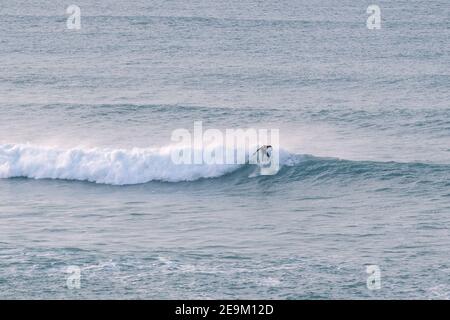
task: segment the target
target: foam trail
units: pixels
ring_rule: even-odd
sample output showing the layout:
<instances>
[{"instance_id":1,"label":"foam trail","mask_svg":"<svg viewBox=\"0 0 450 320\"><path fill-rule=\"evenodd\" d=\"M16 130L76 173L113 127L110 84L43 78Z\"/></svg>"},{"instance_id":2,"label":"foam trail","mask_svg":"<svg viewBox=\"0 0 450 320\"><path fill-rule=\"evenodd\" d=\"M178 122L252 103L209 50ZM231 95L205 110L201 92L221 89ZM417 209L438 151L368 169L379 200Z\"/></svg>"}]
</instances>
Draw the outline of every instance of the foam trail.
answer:
<instances>
[{"instance_id":1,"label":"foam trail","mask_svg":"<svg viewBox=\"0 0 450 320\"><path fill-rule=\"evenodd\" d=\"M241 165L210 164L190 165L182 164L178 165L172 162L171 156L172 148L166 147L159 149L152 148L115 149L89 148L91 149L78 148L66 149L36 146L27 144L8 144L0 146L0 178L25 177L39 179L61 179L87 181L104 184L123 185L144 183L152 181L165 181L170 182L191 181L203 178L218 177L238 169Z\"/></svg>"}]
</instances>

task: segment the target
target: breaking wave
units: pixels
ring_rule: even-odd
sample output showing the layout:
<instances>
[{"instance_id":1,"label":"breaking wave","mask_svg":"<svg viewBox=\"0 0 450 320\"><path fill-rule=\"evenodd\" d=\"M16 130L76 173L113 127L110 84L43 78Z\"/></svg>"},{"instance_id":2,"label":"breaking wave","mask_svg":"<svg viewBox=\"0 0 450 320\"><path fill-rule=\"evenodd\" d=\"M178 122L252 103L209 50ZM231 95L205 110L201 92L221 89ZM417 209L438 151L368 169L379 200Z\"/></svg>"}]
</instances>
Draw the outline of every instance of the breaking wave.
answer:
<instances>
[{"instance_id":1,"label":"breaking wave","mask_svg":"<svg viewBox=\"0 0 450 320\"><path fill-rule=\"evenodd\" d=\"M236 172L239 176L252 177L265 174L256 166L252 165L208 164L177 164L172 161L171 153L187 149L171 146L155 148L110 149L106 148L84 148L80 147L68 149L38 146L29 144L0 144L0 178L16 178L20 177L38 179L53 179L87 181L100 184L117 185L126 185L141 184L153 181L172 182L193 181L205 178L218 178ZM390 162L354 161L335 158L324 158L307 155L293 154L280 149L280 171L275 171L276 177L270 181L287 183L291 181L312 179L317 182L334 181L366 180L373 179L379 180L402 179L403 183L418 183L436 175L436 180L446 184L447 188L450 169L450 165L414 162L410 163ZM219 148L223 150L223 146L217 146L211 149ZM246 159L250 156L246 152ZM243 169L241 173L236 171Z\"/></svg>"},{"instance_id":2,"label":"breaking wave","mask_svg":"<svg viewBox=\"0 0 450 320\"><path fill-rule=\"evenodd\" d=\"M7 144L0 146L0 178L7 178L22 177L38 179L58 179L86 181L104 184L120 185L137 184L155 181L177 182L182 181L192 181L204 178L212 178L221 176L239 169L243 165L215 164L200 164L196 165L176 164L172 161L171 154L173 147L120 149L92 148L77 148L65 149L24 144Z\"/></svg>"}]
</instances>

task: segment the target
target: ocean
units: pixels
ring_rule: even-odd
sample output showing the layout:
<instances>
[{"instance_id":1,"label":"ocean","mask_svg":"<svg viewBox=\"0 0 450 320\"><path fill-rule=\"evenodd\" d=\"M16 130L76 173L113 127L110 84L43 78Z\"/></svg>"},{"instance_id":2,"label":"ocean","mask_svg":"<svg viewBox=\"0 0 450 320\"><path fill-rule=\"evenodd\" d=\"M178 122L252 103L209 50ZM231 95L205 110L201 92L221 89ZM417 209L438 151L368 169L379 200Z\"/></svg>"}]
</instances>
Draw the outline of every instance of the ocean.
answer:
<instances>
[{"instance_id":1,"label":"ocean","mask_svg":"<svg viewBox=\"0 0 450 320\"><path fill-rule=\"evenodd\" d=\"M414 1L286 0L276 1L240 0L219 1L197 0L63 1L45 0L31 1L2 0L0 11L0 299L449 299L450 295L450 8L447 0ZM192 131L195 120L212 129L249 128L279 129L280 167L276 175L255 175L255 165L175 165L167 155L173 131L182 128ZM380 7L382 29L367 29L367 8L374 3ZM66 8L73 3L80 8L81 29L68 29Z\"/></svg>"}]
</instances>

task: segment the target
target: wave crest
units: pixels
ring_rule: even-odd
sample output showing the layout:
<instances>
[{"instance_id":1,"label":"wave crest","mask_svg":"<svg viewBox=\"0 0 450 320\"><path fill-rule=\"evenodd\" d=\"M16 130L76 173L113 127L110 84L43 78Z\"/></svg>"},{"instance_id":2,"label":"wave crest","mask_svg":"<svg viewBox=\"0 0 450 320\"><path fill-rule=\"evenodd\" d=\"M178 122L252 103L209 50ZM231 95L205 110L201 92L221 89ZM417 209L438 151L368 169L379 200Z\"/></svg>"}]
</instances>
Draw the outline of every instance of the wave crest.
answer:
<instances>
[{"instance_id":1,"label":"wave crest","mask_svg":"<svg viewBox=\"0 0 450 320\"><path fill-rule=\"evenodd\" d=\"M65 149L36 146L25 144L0 145L0 178L24 177L38 179L61 179L86 181L104 184L120 185L137 184L155 181L177 182L182 181L192 181L202 178L209 178L218 177L238 169L242 165L212 164L200 164L196 165L178 164L173 163L171 157L172 147L166 147L158 149L152 148L115 149L97 148L79 148Z\"/></svg>"}]
</instances>

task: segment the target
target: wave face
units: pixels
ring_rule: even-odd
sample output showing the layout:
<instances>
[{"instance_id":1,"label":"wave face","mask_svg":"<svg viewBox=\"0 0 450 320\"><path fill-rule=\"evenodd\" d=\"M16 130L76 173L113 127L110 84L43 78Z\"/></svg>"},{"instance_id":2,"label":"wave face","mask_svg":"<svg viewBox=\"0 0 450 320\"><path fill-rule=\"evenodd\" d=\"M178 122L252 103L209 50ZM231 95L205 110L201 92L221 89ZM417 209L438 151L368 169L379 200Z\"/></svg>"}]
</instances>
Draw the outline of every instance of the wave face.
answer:
<instances>
[{"instance_id":1,"label":"wave face","mask_svg":"<svg viewBox=\"0 0 450 320\"><path fill-rule=\"evenodd\" d=\"M184 149L179 147L169 146L158 148L111 149L105 148L76 148L66 149L25 144L0 144L0 179L21 177L39 179L53 179L87 181L100 184L119 185L141 184L153 181L172 182L193 181L205 178L217 178L235 172L239 175L247 177L263 174L260 170L250 169L251 165L209 164L176 164L172 161L171 154L174 150L178 152ZM285 150L280 150L280 169L274 182L281 180L285 183L298 180L307 181L312 179L316 182L330 180L344 181L366 179L390 179L394 177L407 177L411 175L416 179L436 174L448 176L449 165L415 163L357 161L343 160L335 158L324 158L307 155L292 154ZM248 170L238 173L238 171L247 166ZM222 148L222 146L217 146L213 148ZM250 156L246 152L246 159Z\"/></svg>"},{"instance_id":2,"label":"wave face","mask_svg":"<svg viewBox=\"0 0 450 320\"><path fill-rule=\"evenodd\" d=\"M128 150L122 149L106 149L96 148L86 149L80 148L62 149L21 144L0 145L0 178L24 177L38 179L58 179L86 181L104 184L119 185L137 184L155 181L177 182L182 181L192 181L202 178L209 178L218 177L238 169L240 165L211 164L191 165L173 163L171 157L172 147L166 147L159 149L149 149L136 148Z\"/></svg>"}]
</instances>

